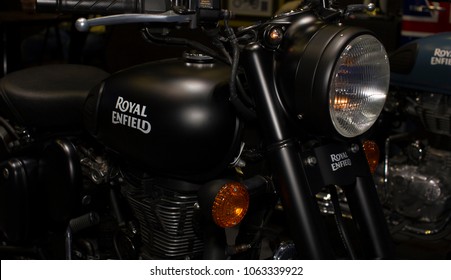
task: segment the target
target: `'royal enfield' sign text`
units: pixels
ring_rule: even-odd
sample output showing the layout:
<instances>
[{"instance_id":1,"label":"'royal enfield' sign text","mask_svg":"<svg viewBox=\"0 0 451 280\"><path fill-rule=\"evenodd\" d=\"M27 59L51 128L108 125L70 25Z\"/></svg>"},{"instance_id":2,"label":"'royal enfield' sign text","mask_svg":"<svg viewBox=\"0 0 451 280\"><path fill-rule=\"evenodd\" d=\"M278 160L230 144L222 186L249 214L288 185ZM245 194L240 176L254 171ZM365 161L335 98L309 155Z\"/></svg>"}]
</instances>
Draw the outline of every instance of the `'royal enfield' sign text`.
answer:
<instances>
[{"instance_id":1,"label":"'royal enfield' sign text","mask_svg":"<svg viewBox=\"0 0 451 280\"><path fill-rule=\"evenodd\" d=\"M336 171L341 168L352 165L351 159L348 156L346 152L341 152L343 153L332 154L330 155L331 161L332 162L331 165L332 171Z\"/></svg>"},{"instance_id":2,"label":"'royal enfield' sign text","mask_svg":"<svg viewBox=\"0 0 451 280\"><path fill-rule=\"evenodd\" d=\"M116 101L115 107L112 113L112 124L118 124L123 125L140 131L145 134L148 134L151 130L151 126L150 122L146 120L147 116L146 110L146 106L141 104L135 103L124 99L123 97L119 96Z\"/></svg>"}]
</instances>

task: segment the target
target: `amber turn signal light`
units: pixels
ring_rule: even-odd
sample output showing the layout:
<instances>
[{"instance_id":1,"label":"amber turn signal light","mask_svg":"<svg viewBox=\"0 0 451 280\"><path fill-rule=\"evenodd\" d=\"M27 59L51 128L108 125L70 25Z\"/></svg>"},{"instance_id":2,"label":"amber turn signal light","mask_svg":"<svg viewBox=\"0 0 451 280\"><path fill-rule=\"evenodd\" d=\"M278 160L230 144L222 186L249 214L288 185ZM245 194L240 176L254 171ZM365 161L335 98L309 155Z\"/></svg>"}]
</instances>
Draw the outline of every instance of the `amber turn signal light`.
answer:
<instances>
[{"instance_id":1,"label":"amber turn signal light","mask_svg":"<svg viewBox=\"0 0 451 280\"><path fill-rule=\"evenodd\" d=\"M215 223L220 227L227 228L235 226L241 222L245 215L248 209L249 205L249 195L247 189L244 185L237 182L230 182L223 185L217 194L214 200L212 208L212 216Z\"/></svg>"},{"instance_id":2,"label":"amber turn signal light","mask_svg":"<svg viewBox=\"0 0 451 280\"><path fill-rule=\"evenodd\" d=\"M377 145L374 141L365 140L363 143L363 149L366 156L367 162L368 162L371 173L374 174L378 165L379 161L380 154L379 149Z\"/></svg>"}]
</instances>

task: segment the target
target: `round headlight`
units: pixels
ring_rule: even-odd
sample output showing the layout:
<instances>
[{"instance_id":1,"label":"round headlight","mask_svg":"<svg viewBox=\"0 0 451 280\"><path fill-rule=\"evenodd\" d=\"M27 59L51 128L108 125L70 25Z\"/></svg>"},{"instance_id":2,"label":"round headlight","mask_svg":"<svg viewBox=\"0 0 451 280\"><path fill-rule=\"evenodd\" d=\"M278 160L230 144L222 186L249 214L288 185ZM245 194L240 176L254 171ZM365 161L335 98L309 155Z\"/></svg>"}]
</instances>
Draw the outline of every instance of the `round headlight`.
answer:
<instances>
[{"instance_id":1,"label":"round headlight","mask_svg":"<svg viewBox=\"0 0 451 280\"><path fill-rule=\"evenodd\" d=\"M338 59L334 68L329 90L329 109L332 122L337 132L346 137L355 137L367 131L376 121L384 105L389 82L389 67L387 54L381 43L374 37L370 35L361 35L349 42L344 49Z\"/></svg>"},{"instance_id":2,"label":"round headlight","mask_svg":"<svg viewBox=\"0 0 451 280\"><path fill-rule=\"evenodd\" d=\"M349 138L358 136L364 133L374 124L383 108L388 90L390 77L389 63L387 54L381 42L365 29L354 27L346 27L338 25L316 25L309 29L303 27L303 30L309 30L308 34L302 32L297 25L293 25L293 30L288 29L285 50L278 61L278 86L282 101L289 115L294 115L308 132L324 136L341 137Z\"/></svg>"}]
</instances>

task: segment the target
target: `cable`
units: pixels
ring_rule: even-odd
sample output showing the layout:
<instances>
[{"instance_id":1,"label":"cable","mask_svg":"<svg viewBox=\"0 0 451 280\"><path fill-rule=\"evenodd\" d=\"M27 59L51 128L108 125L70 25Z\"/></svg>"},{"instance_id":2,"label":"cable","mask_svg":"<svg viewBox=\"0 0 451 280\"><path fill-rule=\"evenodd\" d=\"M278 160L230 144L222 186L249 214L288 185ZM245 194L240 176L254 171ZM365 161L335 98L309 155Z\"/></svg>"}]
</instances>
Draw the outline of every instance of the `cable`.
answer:
<instances>
[{"instance_id":1,"label":"cable","mask_svg":"<svg viewBox=\"0 0 451 280\"><path fill-rule=\"evenodd\" d=\"M212 57L227 64L230 64L227 59L221 56L214 50L198 42L183 38L169 37L157 36L151 33L148 28L143 28L141 34L142 32L143 37L146 41L154 44L158 44L178 46L186 46L192 48Z\"/></svg>"},{"instance_id":2,"label":"cable","mask_svg":"<svg viewBox=\"0 0 451 280\"><path fill-rule=\"evenodd\" d=\"M354 260L356 259L356 255L353 248L350 240L349 235L344 225L342 217L342 214L339 202L338 195L337 191L335 186L330 186L329 189L331 197L331 201L333 205L334 209L334 214L335 220L339 234L342 240L344 246L347 251L352 259Z\"/></svg>"},{"instance_id":3,"label":"cable","mask_svg":"<svg viewBox=\"0 0 451 280\"><path fill-rule=\"evenodd\" d=\"M241 116L243 118L248 121L252 121L256 119L256 112L244 105L237 95L237 77L239 62L240 52L238 44L238 40L234 33L233 29L228 25L228 21L225 19L225 31L232 48L233 55L232 56L232 67L229 85L230 89L230 96L229 100L234 106L237 111Z\"/></svg>"}]
</instances>

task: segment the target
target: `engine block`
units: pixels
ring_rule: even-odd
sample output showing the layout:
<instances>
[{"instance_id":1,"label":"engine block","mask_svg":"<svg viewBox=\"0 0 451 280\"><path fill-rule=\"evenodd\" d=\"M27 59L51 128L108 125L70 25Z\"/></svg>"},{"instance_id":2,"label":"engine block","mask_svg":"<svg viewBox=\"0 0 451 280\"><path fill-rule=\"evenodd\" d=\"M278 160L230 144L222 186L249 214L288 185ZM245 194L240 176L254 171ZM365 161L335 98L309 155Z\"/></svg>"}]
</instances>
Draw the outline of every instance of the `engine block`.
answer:
<instances>
[{"instance_id":1,"label":"engine block","mask_svg":"<svg viewBox=\"0 0 451 280\"><path fill-rule=\"evenodd\" d=\"M162 179L138 179L135 177L128 177L124 185L122 191L129 203L140 225L140 229L142 241L141 257L145 259L197 259L202 256L203 248L203 240L198 228L196 211L197 199L197 186L185 182Z\"/></svg>"},{"instance_id":2,"label":"engine block","mask_svg":"<svg viewBox=\"0 0 451 280\"><path fill-rule=\"evenodd\" d=\"M451 182L449 175L451 172L451 152L427 147L423 158L418 162L413 162L402 156L395 156L390 159L389 175L387 179L388 185L384 186L384 179L379 175L376 176L376 181L379 189L385 189L386 195L384 199L386 206L413 222L409 224L409 230L417 233L428 234L435 233L441 230L451 217Z\"/></svg>"}]
</instances>

